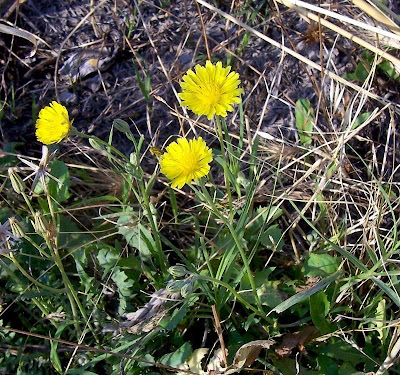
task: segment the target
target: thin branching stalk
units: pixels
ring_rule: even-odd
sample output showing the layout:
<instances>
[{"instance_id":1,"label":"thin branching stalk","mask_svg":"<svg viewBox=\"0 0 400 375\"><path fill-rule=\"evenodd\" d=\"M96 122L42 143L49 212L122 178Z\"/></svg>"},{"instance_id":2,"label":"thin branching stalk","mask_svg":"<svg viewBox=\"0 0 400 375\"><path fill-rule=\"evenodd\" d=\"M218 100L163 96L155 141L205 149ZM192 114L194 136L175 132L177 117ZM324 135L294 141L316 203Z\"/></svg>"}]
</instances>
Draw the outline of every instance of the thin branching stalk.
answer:
<instances>
[{"instance_id":1,"label":"thin branching stalk","mask_svg":"<svg viewBox=\"0 0 400 375\"><path fill-rule=\"evenodd\" d=\"M201 188L202 194L207 203L216 216L222 220L230 232L235 243L241 256L252 290L257 306L260 311L264 311L262 305L258 295L253 275L250 268L245 251L241 243L233 226L225 216L219 211L211 197L208 192L202 179L200 179L199 184ZM193 185L192 187L196 192L197 190Z\"/></svg>"},{"instance_id":2,"label":"thin branching stalk","mask_svg":"<svg viewBox=\"0 0 400 375\"><path fill-rule=\"evenodd\" d=\"M67 289L63 288L61 289L53 288L44 284L43 284L30 275L20 264L11 252L8 256L8 257L14 264L23 275L34 284L40 288L42 288L49 291L53 293L65 293Z\"/></svg>"},{"instance_id":3,"label":"thin branching stalk","mask_svg":"<svg viewBox=\"0 0 400 375\"><path fill-rule=\"evenodd\" d=\"M218 115L215 116L216 131L220 144L223 163L224 175L226 188L229 204L229 214L232 221L233 219L234 212L233 207L232 198L230 186L228 161L226 157L224 142L221 124L221 121Z\"/></svg>"}]
</instances>

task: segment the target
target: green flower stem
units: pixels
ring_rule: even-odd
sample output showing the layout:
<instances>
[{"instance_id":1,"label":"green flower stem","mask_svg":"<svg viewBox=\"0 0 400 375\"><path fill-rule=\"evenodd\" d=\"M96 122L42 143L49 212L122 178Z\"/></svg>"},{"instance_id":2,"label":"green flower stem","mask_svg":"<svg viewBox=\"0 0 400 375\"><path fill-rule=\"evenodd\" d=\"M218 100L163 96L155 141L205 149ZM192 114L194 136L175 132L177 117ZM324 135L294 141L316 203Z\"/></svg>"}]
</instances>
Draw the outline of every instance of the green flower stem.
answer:
<instances>
[{"instance_id":1,"label":"green flower stem","mask_svg":"<svg viewBox=\"0 0 400 375\"><path fill-rule=\"evenodd\" d=\"M257 306L260 311L263 311L263 307L259 298L252 273L244 250L240 241L234 228L231 224L219 211L211 197L208 192L202 179L201 178L198 182L201 187L203 195L206 201L211 208L214 213L221 219L229 230L232 236L241 256L246 272L247 273ZM192 185L192 187L196 192L196 190Z\"/></svg>"},{"instance_id":2,"label":"green flower stem","mask_svg":"<svg viewBox=\"0 0 400 375\"><path fill-rule=\"evenodd\" d=\"M76 309L75 302L79 309L79 310L87 324L87 325L95 338L97 342L99 342L98 338L88 318L85 310L82 305L76 292L64 269L61 259L59 255L58 250L56 247L54 249L50 247L54 256L54 260L62 275L63 281L67 291L68 296L70 300L70 304L72 301L71 307L75 307L75 313L73 312L75 320L77 318L76 324L79 328L78 321L78 315ZM81 335L80 327L78 330L79 336Z\"/></svg>"},{"instance_id":3,"label":"green flower stem","mask_svg":"<svg viewBox=\"0 0 400 375\"><path fill-rule=\"evenodd\" d=\"M33 217L34 215L34 211L29 199L26 194L25 192L21 192L21 194L23 197L32 215Z\"/></svg>"},{"instance_id":4,"label":"green flower stem","mask_svg":"<svg viewBox=\"0 0 400 375\"><path fill-rule=\"evenodd\" d=\"M41 283L33 277L27 272L25 270L20 264L11 252L7 257L11 260L21 273L34 284L39 287L47 290L53 293L65 293L66 289L65 288L61 289L56 289Z\"/></svg>"},{"instance_id":5,"label":"green flower stem","mask_svg":"<svg viewBox=\"0 0 400 375\"><path fill-rule=\"evenodd\" d=\"M28 241L31 245L37 249L41 255L48 259L52 259L51 255L49 254L44 250L29 237L30 236L25 235L23 238Z\"/></svg>"},{"instance_id":6,"label":"green flower stem","mask_svg":"<svg viewBox=\"0 0 400 375\"><path fill-rule=\"evenodd\" d=\"M52 220L54 228L57 228L57 222L54 210L53 203L51 200L51 197L48 191L48 187L46 183L44 187L45 188L46 196ZM57 241L57 238L55 238L55 241Z\"/></svg>"},{"instance_id":7,"label":"green flower stem","mask_svg":"<svg viewBox=\"0 0 400 375\"><path fill-rule=\"evenodd\" d=\"M66 291L67 296L69 300L72 312L74 319L74 323L76 331L78 336L82 334L79 323L79 318L78 311L76 305L74 296L72 291L73 289L68 277L66 274L60 258L58 252L54 251L54 250L48 239L46 237L46 242L49 249L52 254L52 257L62 276L63 281Z\"/></svg>"},{"instance_id":8,"label":"green flower stem","mask_svg":"<svg viewBox=\"0 0 400 375\"><path fill-rule=\"evenodd\" d=\"M167 260L164 253L162 249L162 245L157 226L155 219L152 214L151 209L150 203L146 191L143 180L137 179L138 182L147 215L149 221L151 226L153 235L155 236L157 248L158 258L159 265L164 276L167 272Z\"/></svg>"},{"instance_id":9,"label":"green flower stem","mask_svg":"<svg viewBox=\"0 0 400 375\"><path fill-rule=\"evenodd\" d=\"M229 214L232 222L234 213L233 206L231 191L230 187L229 174L228 160L227 160L225 151L224 140L222 130L220 117L217 114L215 117L216 130L220 144L223 163L224 175L226 188L228 197L229 205Z\"/></svg>"},{"instance_id":10,"label":"green flower stem","mask_svg":"<svg viewBox=\"0 0 400 375\"><path fill-rule=\"evenodd\" d=\"M135 189L132 189L139 202L142 197L144 206L147 213L147 217L150 223L153 234L155 236L159 261L159 265L163 274L167 273L167 260L162 250L162 245L157 226L152 215L150 205L144 184L143 179L137 178L141 194L140 198ZM83 138L91 138L101 145L113 151L113 152L124 160L124 163L129 163L130 161L126 156L113 146L97 137L87 135L83 133L79 132L75 129L73 129L72 135L77 135ZM111 155L110 156L125 170L125 165Z\"/></svg>"},{"instance_id":11,"label":"green flower stem","mask_svg":"<svg viewBox=\"0 0 400 375\"><path fill-rule=\"evenodd\" d=\"M255 308L255 307L245 300L233 287L226 283L220 280L204 275L196 274L195 277L197 279L212 282L220 285L224 287L232 293L238 301L239 301L250 310L254 312L263 318L270 323L272 323L272 321L265 313L262 308L260 309Z\"/></svg>"},{"instance_id":12,"label":"green flower stem","mask_svg":"<svg viewBox=\"0 0 400 375\"><path fill-rule=\"evenodd\" d=\"M98 143L103 146L112 150L126 162L129 162L129 159L124 154L114 147L107 142L106 142L95 136L88 135L80 132L73 128L73 130L71 133L71 135L76 135L82 138L89 139L93 139ZM120 164L121 166L123 165L121 164Z\"/></svg>"},{"instance_id":13,"label":"green flower stem","mask_svg":"<svg viewBox=\"0 0 400 375\"><path fill-rule=\"evenodd\" d=\"M58 251L57 243L58 237L54 238L54 246L45 233L45 239L48 247L52 255L52 257L58 268L62 276L63 281L68 298L69 299L75 322L75 326L79 337L82 334L79 324L79 317L76 305L78 308L83 317L96 340L98 341L97 335L96 335L92 326L89 322L87 315L72 284L67 275L64 268L60 257ZM50 195L48 191L47 186L45 186L45 190L48 204L54 228L57 228L57 221Z\"/></svg>"},{"instance_id":14,"label":"green flower stem","mask_svg":"<svg viewBox=\"0 0 400 375\"><path fill-rule=\"evenodd\" d=\"M19 279L9 267L1 258L0 260L0 264L5 271L7 272L8 276L12 279L22 288L26 289L26 285ZM45 306L38 298L34 297L32 300L36 306L40 309L42 313L46 316L50 314L50 312ZM57 327L56 323L54 321L53 324Z\"/></svg>"}]
</instances>

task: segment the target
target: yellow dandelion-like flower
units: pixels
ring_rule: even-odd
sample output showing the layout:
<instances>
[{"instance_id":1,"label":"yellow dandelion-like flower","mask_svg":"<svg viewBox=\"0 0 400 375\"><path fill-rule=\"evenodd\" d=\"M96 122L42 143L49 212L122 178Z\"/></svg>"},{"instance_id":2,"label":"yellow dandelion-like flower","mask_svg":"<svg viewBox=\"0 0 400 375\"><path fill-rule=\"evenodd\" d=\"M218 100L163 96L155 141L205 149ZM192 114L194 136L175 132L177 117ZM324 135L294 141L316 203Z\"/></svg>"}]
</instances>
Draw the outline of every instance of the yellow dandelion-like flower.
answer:
<instances>
[{"instance_id":1,"label":"yellow dandelion-like flower","mask_svg":"<svg viewBox=\"0 0 400 375\"><path fill-rule=\"evenodd\" d=\"M195 66L195 72L189 70L183 78L183 82L180 83L182 89L182 93L178 94L182 101L182 105L188 108L198 115L206 115L209 121L215 114L224 117L227 115L227 111L233 111L232 104L241 102L240 94L244 91L239 87L240 83L238 72L230 72L231 68L230 65L223 69L221 61L214 65L208 60L205 67L198 65Z\"/></svg>"},{"instance_id":2,"label":"yellow dandelion-like flower","mask_svg":"<svg viewBox=\"0 0 400 375\"><path fill-rule=\"evenodd\" d=\"M200 138L188 140L185 138L180 138L175 142L171 143L166 149L166 152L161 155L160 158L161 172L166 175L168 179L172 180L172 187L182 188L185 184L194 181L208 174L210 168L209 164L212 160L212 150L208 148L204 140L200 137Z\"/></svg>"},{"instance_id":3,"label":"yellow dandelion-like flower","mask_svg":"<svg viewBox=\"0 0 400 375\"><path fill-rule=\"evenodd\" d=\"M68 111L64 106L55 101L53 101L47 106L42 109L39 113L38 118L36 122L36 136L38 140L44 144L48 145L60 142L67 137L71 129L72 123L69 119Z\"/></svg>"}]
</instances>

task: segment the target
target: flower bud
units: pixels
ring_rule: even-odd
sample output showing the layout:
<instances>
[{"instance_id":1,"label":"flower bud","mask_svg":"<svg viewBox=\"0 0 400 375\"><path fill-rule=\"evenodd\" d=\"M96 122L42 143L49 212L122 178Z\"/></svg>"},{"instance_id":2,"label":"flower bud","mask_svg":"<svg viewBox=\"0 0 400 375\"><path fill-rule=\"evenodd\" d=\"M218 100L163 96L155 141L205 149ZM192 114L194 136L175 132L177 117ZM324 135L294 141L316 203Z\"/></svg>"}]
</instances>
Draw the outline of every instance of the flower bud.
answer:
<instances>
[{"instance_id":1,"label":"flower bud","mask_svg":"<svg viewBox=\"0 0 400 375\"><path fill-rule=\"evenodd\" d=\"M23 181L19 175L17 173L14 168L8 168L8 172L11 183L13 189L17 194L21 194L25 189L25 185Z\"/></svg>"},{"instance_id":2,"label":"flower bud","mask_svg":"<svg viewBox=\"0 0 400 375\"><path fill-rule=\"evenodd\" d=\"M8 219L11 229L11 230L14 236L15 237L19 239L25 236L25 231L18 221L14 218L16 217L11 217Z\"/></svg>"},{"instance_id":3,"label":"flower bud","mask_svg":"<svg viewBox=\"0 0 400 375\"><path fill-rule=\"evenodd\" d=\"M185 285L185 281L183 280L172 280L174 281L169 281L168 285L166 287L167 292L171 294L174 293L179 292L184 285Z\"/></svg>"},{"instance_id":4,"label":"flower bud","mask_svg":"<svg viewBox=\"0 0 400 375\"><path fill-rule=\"evenodd\" d=\"M90 145L94 148L92 149L99 150L103 150L103 146L95 139L93 138L89 138L89 141Z\"/></svg>"},{"instance_id":5,"label":"flower bud","mask_svg":"<svg viewBox=\"0 0 400 375\"><path fill-rule=\"evenodd\" d=\"M183 277L188 273L187 269L183 266L179 265L177 265L169 267L168 272L174 277Z\"/></svg>"},{"instance_id":6,"label":"flower bud","mask_svg":"<svg viewBox=\"0 0 400 375\"><path fill-rule=\"evenodd\" d=\"M37 233L42 235L46 233L49 227L49 223L47 221L40 212L36 212L34 216L34 221L33 225L36 232Z\"/></svg>"},{"instance_id":7,"label":"flower bud","mask_svg":"<svg viewBox=\"0 0 400 375\"><path fill-rule=\"evenodd\" d=\"M185 298L189 296L193 291L193 283L191 282L187 282L181 289L181 294L183 298Z\"/></svg>"},{"instance_id":8,"label":"flower bud","mask_svg":"<svg viewBox=\"0 0 400 375\"><path fill-rule=\"evenodd\" d=\"M114 127L118 130L123 133L127 133L130 132L130 128L128 123L125 121L121 119L115 119L113 122Z\"/></svg>"}]
</instances>

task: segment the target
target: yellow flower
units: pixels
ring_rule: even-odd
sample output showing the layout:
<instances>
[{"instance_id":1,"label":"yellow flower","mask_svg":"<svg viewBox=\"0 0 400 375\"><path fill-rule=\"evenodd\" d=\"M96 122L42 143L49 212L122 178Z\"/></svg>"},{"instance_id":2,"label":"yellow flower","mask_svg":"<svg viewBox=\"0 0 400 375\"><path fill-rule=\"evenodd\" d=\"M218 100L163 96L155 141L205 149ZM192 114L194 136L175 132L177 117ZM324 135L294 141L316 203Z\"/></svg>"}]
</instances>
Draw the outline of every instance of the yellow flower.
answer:
<instances>
[{"instance_id":1,"label":"yellow flower","mask_svg":"<svg viewBox=\"0 0 400 375\"><path fill-rule=\"evenodd\" d=\"M55 101L53 101L47 106L42 109L39 113L38 118L36 122L36 136L38 140L44 144L48 145L61 142L65 138L67 137L71 129L72 123L69 119L68 111L64 106Z\"/></svg>"},{"instance_id":2,"label":"yellow flower","mask_svg":"<svg viewBox=\"0 0 400 375\"><path fill-rule=\"evenodd\" d=\"M204 140L200 137L197 139L192 139L188 141L186 138L180 138L175 142L172 143L166 148L166 152L162 154L160 158L161 172L166 175L168 179L172 180L172 187L182 188L184 184L189 183L202 177L208 174L210 168L209 164L212 160L212 150L208 148Z\"/></svg>"},{"instance_id":3,"label":"yellow flower","mask_svg":"<svg viewBox=\"0 0 400 375\"><path fill-rule=\"evenodd\" d=\"M195 71L189 70L183 78L183 82L180 83L182 90L179 96L182 100L182 105L188 108L198 115L206 115L209 120L216 114L223 117L227 116L227 111L233 111L232 104L241 102L240 94L244 91L239 87L240 83L238 72L230 72L231 66L223 68L221 61L214 65L208 60L205 67L196 64Z\"/></svg>"}]
</instances>

